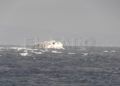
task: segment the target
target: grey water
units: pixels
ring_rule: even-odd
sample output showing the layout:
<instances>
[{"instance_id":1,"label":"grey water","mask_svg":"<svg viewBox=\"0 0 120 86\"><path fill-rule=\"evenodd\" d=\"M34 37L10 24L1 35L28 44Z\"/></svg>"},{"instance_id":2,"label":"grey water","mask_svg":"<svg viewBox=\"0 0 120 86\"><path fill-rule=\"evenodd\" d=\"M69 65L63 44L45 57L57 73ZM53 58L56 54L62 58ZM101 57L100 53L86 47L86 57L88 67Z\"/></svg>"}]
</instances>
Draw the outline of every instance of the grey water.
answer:
<instances>
[{"instance_id":1,"label":"grey water","mask_svg":"<svg viewBox=\"0 0 120 86\"><path fill-rule=\"evenodd\" d=\"M120 86L120 48L92 47L93 48L78 49L76 50L75 48L62 51L64 53L46 53L39 55L25 56L25 57L18 55L18 53L12 50L7 49L7 50L0 51L0 86ZM74 53L76 54L67 54L70 52ZM86 55L84 55L84 53L89 53ZM103 52L107 50L109 52ZM114 49L114 53L113 51Z\"/></svg>"}]
</instances>

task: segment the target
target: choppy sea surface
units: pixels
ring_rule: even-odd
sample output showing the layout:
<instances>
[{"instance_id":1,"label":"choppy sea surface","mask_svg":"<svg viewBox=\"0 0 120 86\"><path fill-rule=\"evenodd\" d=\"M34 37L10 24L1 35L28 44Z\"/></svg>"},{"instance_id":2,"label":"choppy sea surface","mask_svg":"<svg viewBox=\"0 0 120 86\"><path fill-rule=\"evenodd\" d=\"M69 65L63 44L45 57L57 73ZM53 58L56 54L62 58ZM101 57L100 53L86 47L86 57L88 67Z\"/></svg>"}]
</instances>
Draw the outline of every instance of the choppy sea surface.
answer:
<instances>
[{"instance_id":1,"label":"choppy sea surface","mask_svg":"<svg viewBox=\"0 0 120 86\"><path fill-rule=\"evenodd\" d=\"M120 48L112 48L96 47L92 47L90 48L70 49L62 51L61 52L63 53L50 53L36 54L29 56L20 56L18 52L15 51L10 49L2 50L0 52L0 86L120 86Z\"/></svg>"}]
</instances>

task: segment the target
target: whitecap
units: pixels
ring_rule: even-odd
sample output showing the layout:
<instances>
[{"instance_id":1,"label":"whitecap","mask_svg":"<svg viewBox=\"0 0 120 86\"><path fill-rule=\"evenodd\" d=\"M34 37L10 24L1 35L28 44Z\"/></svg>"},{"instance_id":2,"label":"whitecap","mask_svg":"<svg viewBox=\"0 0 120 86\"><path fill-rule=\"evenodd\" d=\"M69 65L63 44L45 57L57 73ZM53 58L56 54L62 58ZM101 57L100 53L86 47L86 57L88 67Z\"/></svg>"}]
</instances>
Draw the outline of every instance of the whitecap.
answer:
<instances>
[{"instance_id":1,"label":"whitecap","mask_svg":"<svg viewBox=\"0 0 120 86\"><path fill-rule=\"evenodd\" d=\"M57 51L50 51L53 53L61 53L63 52Z\"/></svg>"},{"instance_id":2,"label":"whitecap","mask_svg":"<svg viewBox=\"0 0 120 86\"><path fill-rule=\"evenodd\" d=\"M69 52L68 54L77 54L75 53Z\"/></svg>"}]
</instances>

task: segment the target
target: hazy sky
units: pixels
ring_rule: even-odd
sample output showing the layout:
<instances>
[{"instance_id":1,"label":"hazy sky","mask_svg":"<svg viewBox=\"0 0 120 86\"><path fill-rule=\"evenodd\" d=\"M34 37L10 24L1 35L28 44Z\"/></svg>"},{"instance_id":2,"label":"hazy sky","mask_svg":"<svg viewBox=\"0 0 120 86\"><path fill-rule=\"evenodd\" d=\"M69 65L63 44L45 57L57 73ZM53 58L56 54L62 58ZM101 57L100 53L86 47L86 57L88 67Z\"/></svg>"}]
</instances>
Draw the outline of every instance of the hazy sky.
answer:
<instances>
[{"instance_id":1,"label":"hazy sky","mask_svg":"<svg viewBox=\"0 0 120 86\"><path fill-rule=\"evenodd\" d=\"M31 38L38 37L42 40L50 39L55 38L59 39L63 38L68 39L75 38L92 39L96 39L98 44L111 45L116 45L120 46L120 0L0 0L0 44L3 43L9 44L16 43L18 44L23 43L24 38Z\"/></svg>"}]
</instances>

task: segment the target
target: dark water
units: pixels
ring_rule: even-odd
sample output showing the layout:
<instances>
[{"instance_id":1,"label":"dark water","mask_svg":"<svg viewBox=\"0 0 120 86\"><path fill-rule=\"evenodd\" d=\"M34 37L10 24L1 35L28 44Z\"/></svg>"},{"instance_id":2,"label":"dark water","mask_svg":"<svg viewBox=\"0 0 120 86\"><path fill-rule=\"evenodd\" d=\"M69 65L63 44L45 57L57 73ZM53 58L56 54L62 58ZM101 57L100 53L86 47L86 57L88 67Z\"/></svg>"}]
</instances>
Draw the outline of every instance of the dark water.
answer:
<instances>
[{"instance_id":1,"label":"dark water","mask_svg":"<svg viewBox=\"0 0 120 86\"><path fill-rule=\"evenodd\" d=\"M73 51L71 52L76 52L76 54L70 55L65 52L61 54L54 54L50 53L39 55L35 55L23 57L12 51L0 51L0 52L2 56L0 56L0 86L120 86L120 49L118 48L89 48L91 49L77 51ZM86 56L81 53L87 53L85 52L90 53ZM108 50L110 52L103 52L104 50ZM116 52L112 52L111 50L116 50Z\"/></svg>"}]
</instances>

